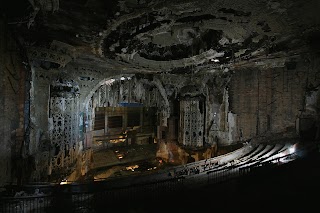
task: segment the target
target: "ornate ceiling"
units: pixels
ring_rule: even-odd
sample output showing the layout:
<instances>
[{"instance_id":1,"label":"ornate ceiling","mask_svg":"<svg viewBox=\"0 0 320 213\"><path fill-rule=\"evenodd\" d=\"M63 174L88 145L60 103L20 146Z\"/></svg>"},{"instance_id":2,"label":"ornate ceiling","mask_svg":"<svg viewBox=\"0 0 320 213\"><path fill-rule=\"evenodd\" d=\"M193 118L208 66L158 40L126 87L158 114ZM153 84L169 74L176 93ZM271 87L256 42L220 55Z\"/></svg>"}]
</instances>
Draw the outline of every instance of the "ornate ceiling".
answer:
<instances>
[{"instance_id":1,"label":"ornate ceiling","mask_svg":"<svg viewBox=\"0 0 320 213\"><path fill-rule=\"evenodd\" d=\"M303 54L307 51L315 50L320 46L318 42L320 38L318 9L320 8L317 0L295 0L291 1L283 0L244 0L240 1L222 0L170 0L63 0L27 0L19 2L20 8L17 1L13 1L5 9L8 22L18 35L28 50L29 56L48 68L64 66L69 63L80 63L112 70L121 70L125 72L169 72L177 74L212 71L216 69L232 69L245 66L282 66L294 60L295 56Z\"/></svg>"}]
</instances>

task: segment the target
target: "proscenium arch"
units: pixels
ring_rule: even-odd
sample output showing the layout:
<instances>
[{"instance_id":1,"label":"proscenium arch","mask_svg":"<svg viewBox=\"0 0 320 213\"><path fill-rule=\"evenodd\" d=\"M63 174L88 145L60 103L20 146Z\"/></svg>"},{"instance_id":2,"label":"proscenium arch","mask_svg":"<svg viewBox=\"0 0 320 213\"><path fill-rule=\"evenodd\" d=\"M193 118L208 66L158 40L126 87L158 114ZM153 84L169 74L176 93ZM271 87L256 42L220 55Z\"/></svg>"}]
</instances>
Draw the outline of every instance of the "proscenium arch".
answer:
<instances>
[{"instance_id":1,"label":"proscenium arch","mask_svg":"<svg viewBox=\"0 0 320 213\"><path fill-rule=\"evenodd\" d=\"M87 111L88 109L89 102L91 98L92 98L94 94L98 89L100 86L104 84L109 80L116 79L114 80L119 79L119 80L123 77L128 78L126 77L131 77L131 78L135 75L128 75L122 74L124 75L118 75L112 76L105 78L104 79L99 81L94 87L92 87L88 93L89 94L83 95L85 96L84 101L82 104L84 111Z\"/></svg>"},{"instance_id":2,"label":"proscenium arch","mask_svg":"<svg viewBox=\"0 0 320 213\"><path fill-rule=\"evenodd\" d=\"M81 107L86 114L88 113L89 106L89 102L93 96L100 86L104 84L108 81L114 79L117 81L124 77L124 78L128 79L128 77L132 78L128 81L132 80L134 78L134 74L123 74L121 75L117 75L108 77L101 80L94 87L93 86L85 96L84 94L85 97ZM168 98L165 90L161 82L158 78L155 77L154 80L150 81L146 80L142 81L143 84L147 84L155 86L158 90L162 98L162 102L165 109L161 112L165 113L164 116L165 120L164 125L167 125L166 121L170 114L170 107Z\"/></svg>"}]
</instances>

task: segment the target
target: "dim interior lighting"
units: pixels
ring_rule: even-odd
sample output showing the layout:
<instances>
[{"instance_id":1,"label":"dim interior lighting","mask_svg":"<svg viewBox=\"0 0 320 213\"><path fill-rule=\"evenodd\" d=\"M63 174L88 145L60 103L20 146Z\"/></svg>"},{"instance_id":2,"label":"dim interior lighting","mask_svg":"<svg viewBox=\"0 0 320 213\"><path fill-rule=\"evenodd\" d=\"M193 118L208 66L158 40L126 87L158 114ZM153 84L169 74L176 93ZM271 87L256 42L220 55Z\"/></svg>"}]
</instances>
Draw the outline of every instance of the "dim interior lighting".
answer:
<instances>
[{"instance_id":1,"label":"dim interior lighting","mask_svg":"<svg viewBox=\"0 0 320 213\"><path fill-rule=\"evenodd\" d=\"M278 156L280 158L281 158L286 155L282 152L283 153L279 153Z\"/></svg>"},{"instance_id":2,"label":"dim interior lighting","mask_svg":"<svg viewBox=\"0 0 320 213\"><path fill-rule=\"evenodd\" d=\"M110 86L115 80L116 79L108 79L110 80L106 80L105 83L106 84Z\"/></svg>"},{"instance_id":3,"label":"dim interior lighting","mask_svg":"<svg viewBox=\"0 0 320 213\"><path fill-rule=\"evenodd\" d=\"M289 148L289 153L291 154L295 152L295 148L293 146Z\"/></svg>"},{"instance_id":4,"label":"dim interior lighting","mask_svg":"<svg viewBox=\"0 0 320 213\"><path fill-rule=\"evenodd\" d=\"M117 139L110 139L109 142L112 143L121 143L126 141L126 138L119 138Z\"/></svg>"},{"instance_id":5,"label":"dim interior lighting","mask_svg":"<svg viewBox=\"0 0 320 213\"><path fill-rule=\"evenodd\" d=\"M135 166L129 166L125 168L128 170L135 171L133 170L140 167L137 165L133 165Z\"/></svg>"},{"instance_id":6,"label":"dim interior lighting","mask_svg":"<svg viewBox=\"0 0 320 213\"><path fill-rule=\"evenodd\" d=\"M147 169L149 171L157 169L157 167L151 167Z\"/></svg>"},{"instance_id":7,"label":"dim interior lighting","mask_svg":"<svg viewBox=\"0 0 320 213\"><path fill-rule=\"evenodd\" d=\"M61 185L69 184L68 183L68 181L69 180L65 179L61 181L60 184Z\"/></svg>"},{"instance_id":8,"label":"dim interior lighting","mask_svg":"<svg viewBox=\"0 0 320 213\"><path fill-rule=\"evenodd\" d=\"M211 59L211 61L215 62L219 62L219 59L213 59L215 58Z\"/></svg>"}]
</instances>

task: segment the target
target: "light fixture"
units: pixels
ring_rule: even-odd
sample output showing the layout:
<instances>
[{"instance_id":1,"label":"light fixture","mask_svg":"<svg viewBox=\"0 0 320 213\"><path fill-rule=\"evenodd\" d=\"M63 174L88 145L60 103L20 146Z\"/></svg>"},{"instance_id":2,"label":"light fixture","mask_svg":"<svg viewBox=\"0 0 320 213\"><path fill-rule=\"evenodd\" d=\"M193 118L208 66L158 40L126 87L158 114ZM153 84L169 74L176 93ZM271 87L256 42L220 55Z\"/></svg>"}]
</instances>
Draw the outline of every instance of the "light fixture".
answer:
<instances>
[{"instance_id":1,"label":"light fixture","mask_svg":"<svg viewBox=\"0 0 320 213\"><path fill-rule=\"evenodd\" d=\"M68 184L68 180L67 179L63 179L60 183L60 185L63 185Z\"/></svg>"},{"instance_id":2,"label":"light fixture","mask_svg":"<svg viewBox=\"0 0 320 213\"><path fill-rule=\"evenodd\" d=\"M107 80L106 79L105 84L110 86L110 85L116 80L112 78L112 79Z\"/></svg>"},{"instance_id":3,"label":"light fixture","mask_svg":"<svg viewBox=\"0 0 320 213\"><path fill-rule=\"evenodd\" d=\"M219 62L219 59L212 58L211 61L215 62Z\"/></svg>"},{"instance_id":4,"label":"light fixture","mask_svg":"<svg viewBox=\"0 0 320 213\"><path fill-rule=\"evenodd\" d=\"M291 154L295 152L295 147L293 146L289 148L289 154Z\"/></svg>"}]
</instances>

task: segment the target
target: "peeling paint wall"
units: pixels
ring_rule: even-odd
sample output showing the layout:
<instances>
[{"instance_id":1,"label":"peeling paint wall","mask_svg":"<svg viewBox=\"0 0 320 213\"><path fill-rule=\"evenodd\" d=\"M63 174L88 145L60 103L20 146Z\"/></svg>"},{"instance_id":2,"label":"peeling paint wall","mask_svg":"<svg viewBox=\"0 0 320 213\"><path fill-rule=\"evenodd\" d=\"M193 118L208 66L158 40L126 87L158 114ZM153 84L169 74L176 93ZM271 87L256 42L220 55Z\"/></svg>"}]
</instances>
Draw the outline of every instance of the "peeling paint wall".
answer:
<instances>
[{"instance_id":1,"label":"peeling paint wall","mask_svg":"<svg viewBox=\"0 0 320 213\"><path fill-rule=\"evenodd\" d=\"M33 160L29 152L29 142L28 135L30 126L28 120L29 113L28 92L29 84L28 80L29 68L27 65L26 56L24 50L15 38L15 36L6 26L2 16L0 19L0 63L1 81L0 88L0 125L0 135L1 139L0 158L0 186L12 182L18 184L20 184L27 181L33 168Z\"/></svg>"},{"instance_id":2,"label":"peeling paint wall","mask_svg":"<svg viewBox=\"0 0 320 213\"><path fill-rule=\"evenodd\" d=\"M32 66L31 69L32 73L32 77L30 93L30 119L32 127L30 131L30 154L34 155L35 163L35 170L32 174L31 181L46 180L48 173L49 152L50 148L50 139L49 132L51 123L49 119L49 108L50 88L49 84L50 80L46 73L47 71L40 69L38 69Z\"/></svg>"},{"instance_id":3,"label":"peeling paint wall","mask_svg":"<svg viewBox=\"0 0 320 213\"><path fill-rule=\"evenodd\" d=\"M242 135L244 141L245 140L256 137L267 137L271 135L280 134L285 138L300 137L296 133L296 120L301 117L305 109L305 102L307 89L307 85L313 82L313 85L319 85L320 80L319 75L319 68L315 67L311 68L309 63L299 62L296 67L271 68L262 70L256 69L239 70L234 73L230 86L231 96L230 100L231 104L230 110L237 115L237 132Z\"/></svg>"},{"instance_id":4,"label":"peeling paint wall","mask_svg":"<svg viewBox=\"0 0 320 213\"><path fill-rule=\"evenodd\" d=\"M157 136L161 142L168 140L181 143L177 133L186 130L179 120L183 112L183 100L180 95L182 87L198 84L203 98L203 114L198 111L200 103L187 112L195 116L190 120L186 119L185 123L198 133L203 130L195 143L188 143L199 147L206 146L223 147L254 138L268 140L276 137L283 138L297 137L320 140L320 101L319 18L316 1L302 1L250 0L234 1L216 0L202 1L186 0L172 1L160 0L64 1L61 5L59 0L30 0L22 3L18 10L13 2L10 7L3 5L3 15L0 19L0 72L1 76L0 93L0 134L1 138L0 159L0 183L44 180L54 171L58 173L69 166L79 165L80 170L73 174L83 174L90 157L84 157L83 148L90 147L96 107L109 107L128 102L136 102L148 107L157 107ZM80 89L77 99L67 97L56 97L51 84L58 79L75 83L78 87L59 86L67 90Z\"/></svg>"},{"instance_id":5,"label":"peeling paint wall","mask_svg":"<svg viewBox=\"0 0 320 213\"><path fill-rule=\"evenodd\" d=\"M73 174L81 175L82 164L89 164L88 158L83 159L84 138L83 131L83 115L80 111L79 97L73 97L73 94L78 94L79 88L77 84L72 80L67 80L72 78L71 75L56 69L51 69L47 70L39 66L39 61L32 59L32 81L30 93L30 100L31 104L30 111L30 119L33 127L30 132L30 151L35 160L35 169L30 178L31 181L58 181L66 176L73 170L80 170Z\"/></svg>"},{"instance_id":6,"label":"peeling paint wall","mask_svg":"<svg viewBox=\"0 0 320 213\"><path fill-rule=\"evenodd\" d=\"M195 95L194 92L201 93L205 98L201 104L204 111L202 115L205 116L201 125L197 130L197 134L201 132L200 140L195 144L201 147L206 144L209 145L229 145L238 141L236 127L236 115L229 111L229 96L227 86L230 78L230 74L221 73L209 75L196 76L190 81L190 76L182 77L178 75L173 75L169 74L163 75L153 75L152 78L145 76L143 78L136 76L132 76L123 80L115 79L106 81L106 84L101 85L92 98L93 103L93 107L97 106L118 106L122 102L132 102L141 103L147 107L157 107L159 115L159 126L158 139L161 140L161 132L165 131L172 141L179 139L171 133L176 131L169 128L175 128L175 125L181 125L181 119L180 124L172 121L178 119L182 111L177 108L182 102L181 97L179 98L181 88L190 86L190 82L199 85L198 92L187 90L188 95ZM168 127L165 122L162 122L162 119L172 120ZM155 84L153 79L157 79ZM180 141L183 138L181 134ZM180 135L182 130L180 129Z\"/></svg>"},{"instance_id":7,"label":"peeling paint wall","mask_svg":"<svg viewBox=\"0 0 320 213\"><path fill-rule=\"evenodd\" d=\"M0 43L1 41L0 50L0 66L1 76L5 76L1 79L0 90L0 112L1 110L0 118L1 126L0 124L1 145L0 154L1 158L0 165L1 170L0 175L0 186L7 182L11 180L11 169L12 165L11 160L11 133L14 129L10 125L12 119L15 120L15 126L17 126L18 118L8 114L9 110L8 107L13 107L13 100L9 100L12 92L6 90L8 89L9 83L5 77L6 76L8 75L6 69L6 59L5 55L6 51L6 43L8 38L6 32L6 28L4 22L4 20L0 19ZM12 106L7 106L10 104Z\"/></svg>"}]
</instances>

